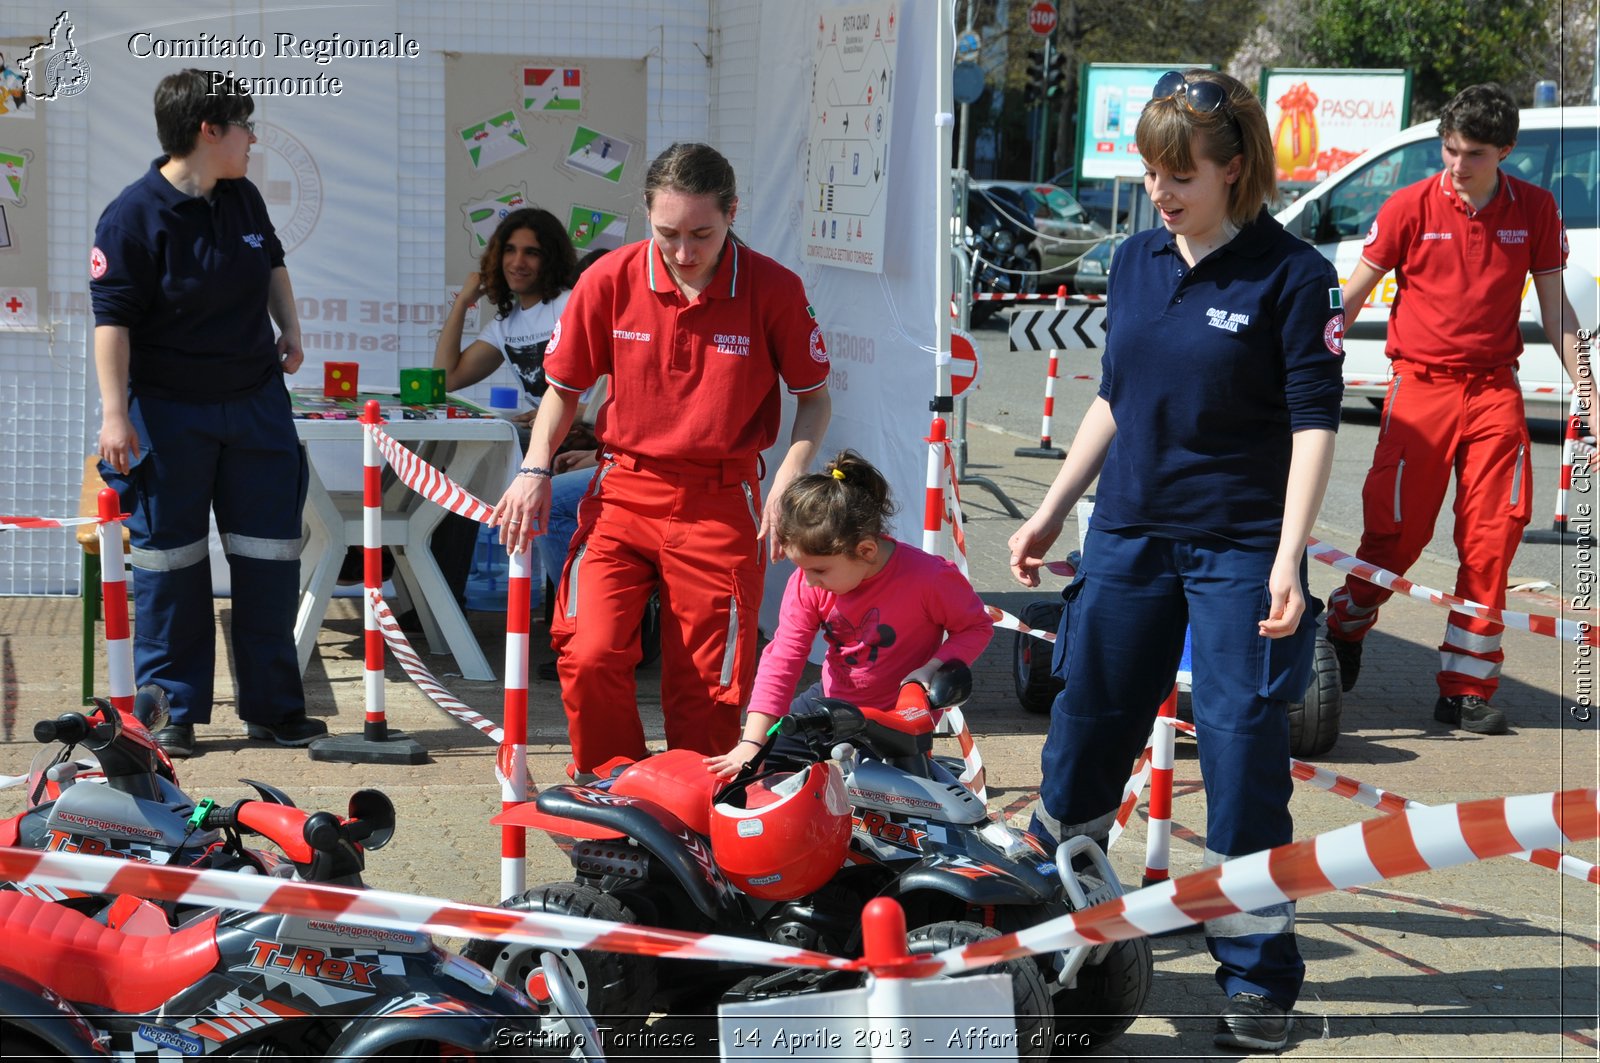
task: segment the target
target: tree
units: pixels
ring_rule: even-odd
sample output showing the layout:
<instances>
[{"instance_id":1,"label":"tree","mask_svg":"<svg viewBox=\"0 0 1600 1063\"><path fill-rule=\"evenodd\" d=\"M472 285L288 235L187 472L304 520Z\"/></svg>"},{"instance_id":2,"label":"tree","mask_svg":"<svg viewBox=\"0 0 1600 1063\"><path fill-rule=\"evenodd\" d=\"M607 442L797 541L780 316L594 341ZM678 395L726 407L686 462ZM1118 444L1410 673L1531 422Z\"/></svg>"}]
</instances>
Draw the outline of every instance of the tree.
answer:
<instances>
[{"instance_id":1,"label":"tree","mask_svg":"<svg viewBox=\"0 0 1600 1063\"><path fill-rule=\"evenodd\" d=\"M1559 0L1356 0L1322 0L1314 8L1303 44L1312 65L1324 67L1396 67L1412 69L1412 121L1436 115L1444 103L1467 85L1488 81L1500 82L1524 103L1531 103L1533 82L1551 71L1558 51L1557 30L1562 24Z\"/></svg>"}]
</instances>

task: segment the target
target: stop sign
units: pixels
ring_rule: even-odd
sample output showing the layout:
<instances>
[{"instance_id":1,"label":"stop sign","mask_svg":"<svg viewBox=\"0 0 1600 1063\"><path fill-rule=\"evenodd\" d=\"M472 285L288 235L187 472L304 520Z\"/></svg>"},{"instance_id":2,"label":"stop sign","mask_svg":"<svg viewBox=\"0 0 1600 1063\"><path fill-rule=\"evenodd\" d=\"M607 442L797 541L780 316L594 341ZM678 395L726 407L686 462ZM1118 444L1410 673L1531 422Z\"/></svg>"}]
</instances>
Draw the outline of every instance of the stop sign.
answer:
<instances>
[{"instance_id":1,"label":"stop sign","mask_svg":"<svg viewBox=\"0 0 1600 1063\"><path fill-rule=\"evenodd\" d=\"M977 347L971 335L958 329L951 329L951 358L950 371L952 396L959 396L978 381L979 365Z\"/></svg>"},{"instance_id":2,"label":"stop sign","mask_svg":"<svg viewBox=\"0 0 1600 1063\"><path fill-rule=\"evenodd\" d=\"M1050 0L1036 0L1029 9L1028 18L1029 28L1036 34L1040 36L1049 36L1055 29L1057 22L1057 9L1055 3Z\"/></svg>"}]
</instances>

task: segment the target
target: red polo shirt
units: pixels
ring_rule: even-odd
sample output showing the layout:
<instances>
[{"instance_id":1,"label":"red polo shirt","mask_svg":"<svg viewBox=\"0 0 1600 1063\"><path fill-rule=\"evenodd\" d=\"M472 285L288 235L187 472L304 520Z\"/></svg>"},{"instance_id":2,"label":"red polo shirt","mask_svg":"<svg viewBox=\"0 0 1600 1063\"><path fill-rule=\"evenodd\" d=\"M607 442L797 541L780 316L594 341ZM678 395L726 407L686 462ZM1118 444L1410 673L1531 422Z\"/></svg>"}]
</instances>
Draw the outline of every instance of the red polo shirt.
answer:
<instances>
[{"instance_id":1,"label":"red polo shirt","mask_svg":"<svg viewBox=\"0 0 1600 1063\"><path fill-rule=\"evenodd\" d=\"M708 462L754 455L775 443L781 422L780 379L795 395L825 387L830 369L828 356L799 276L772 260L730 239L709 287L692 304L680 293L653 241L647 240L612 251L587 270L572 293L545 354L545 371L553 387L580 392L608 372L612 375L610 394L598 416L595 429L606 445L638 456Z\"/></svg>"},{"instance_id":2,"label":"red polo shirt","mask_svg":"<svg viewBox=\"0 0 1600 1063\"><path fill-rule=\"evenodd\" d=\"M1526 276L1563 271L1567 255L1566 237L1553 196L1548 191L1500 171L1500 188L1482 210L1474 211L1455 193L1445 172L1395 192L1381 208L1367 236L1361 258L1375 269L1396 272L1397 292L1388 325L1387 356L1447 368L1491 369L1513 364L1524 349L1518 324Z\"/></svg>"}]
</instances>

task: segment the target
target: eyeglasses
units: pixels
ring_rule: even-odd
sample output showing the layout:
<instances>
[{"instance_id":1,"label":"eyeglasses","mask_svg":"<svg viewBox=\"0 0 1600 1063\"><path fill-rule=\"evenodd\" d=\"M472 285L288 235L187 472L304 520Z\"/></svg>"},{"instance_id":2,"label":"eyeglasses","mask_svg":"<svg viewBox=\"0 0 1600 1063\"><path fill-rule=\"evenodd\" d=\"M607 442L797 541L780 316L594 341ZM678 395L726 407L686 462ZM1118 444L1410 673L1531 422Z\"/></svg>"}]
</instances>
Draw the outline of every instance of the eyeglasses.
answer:
<instances>
[{"instance_id":1,"label":"eyeglasses","mask_svg":"<svg viewBox=\"0 0 1600 1063\"><path fill-rule=\"evenodd\" d=\"M1191 113L1199 115L1209 114L1223 108L1227 102L1227 92L1222 86L1212 81L1200 80L1188 82L1182 72L1174 70L1163 74L1152 90L1151 102L1159 102L1176 97L1182 97L1183 103Z\"/></svg>"},{"instance_id":2,"label":"eyeglasses","mask_svg":"<svg viewBox=\"0 0 1600 1063\"><path fill-rule=\"evenodd\" d=\"M242 129L249 135L254 135L256 128L254 121L245 119L235 119L225 123Z\"/></svg>"}]
</instances>

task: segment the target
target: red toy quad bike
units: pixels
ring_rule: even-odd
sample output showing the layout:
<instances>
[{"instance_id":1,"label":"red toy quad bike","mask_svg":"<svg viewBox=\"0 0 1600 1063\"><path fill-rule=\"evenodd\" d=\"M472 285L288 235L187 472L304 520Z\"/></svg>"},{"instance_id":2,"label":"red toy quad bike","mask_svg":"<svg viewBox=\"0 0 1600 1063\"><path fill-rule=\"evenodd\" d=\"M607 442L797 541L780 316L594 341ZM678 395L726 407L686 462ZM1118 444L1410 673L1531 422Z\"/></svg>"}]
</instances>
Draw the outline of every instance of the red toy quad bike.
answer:
<instances>
[{"instance_id":1,"label":"red toy quad bike","mask_svg":"<svg viewBox=\"0 0 1600 1063\"><path fill-rule=\"evenodd\" d=\"M533 1002L477 965L436 946L429 935L289 916L159 906L132 896L115 897L7 884L0 892L0 936L20 944L0 952L0 1043L7 1058L172 1058L203 1055L357 1060L381 1054L433 1060L447 1055L570 1058L572 1045L598 1059L598 1034L559 963L531 964L529 974L554 1002L543 1017ZM220 869L360 888L366 849L378 849L394 835L395 808L383 793L364 789L351 796L347 817L301 811L279 792L255 782L263 797L222 807L184 795L148 727L164 723L164 704L141 691L136 714L120 713L102 701L87 715L74 712L35 724L35 738L52 746L35 763L26 812L0 823L0 844ZM241 833L258 833L278 847L284 856L243 846ZM558 1044L542 1029L557 1026L567 1034Z\"/></svg>"},{"instance_id":2,"label":"red toy quad bike","mask_svg":"<svg viewBox=\"0 0 1600 1063\"><path fill-rule=\"evenodd\" d=\"M763 939L843 955L859 955L861 910L875 896L893 897L905 908L913 952L932 952L1030 926L1120 895L1121 889L1100 849L1088 838L1072 838L1051 857L1033 837L995 821L945 762L931 754L937 708L962 703L971 692L971 671L954 661L937 674L928 692L910 683L895 710L864 709L832 698L786 716L743 772L726 786L705 770L700 753L678 749L617 766L595 785L557 785L494 821L537 827L570 842L576 881L544 885L505 902L508 907ZM1135 939L1001 964L1012 977L1020 1047L1029 1054L1048 1055L1052 1045L1108 1042L1128 1027L1148 996L1152 966L1148 940ZM624 1033L639 1030L651 1012L704 1012L722 1000L845 988L855 976L567 951L559 955L598 1021ZM533 963L533 950L518 945L473 941L463 952L511 982L522 979Z\"/></svg>"}]
</instances>

